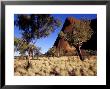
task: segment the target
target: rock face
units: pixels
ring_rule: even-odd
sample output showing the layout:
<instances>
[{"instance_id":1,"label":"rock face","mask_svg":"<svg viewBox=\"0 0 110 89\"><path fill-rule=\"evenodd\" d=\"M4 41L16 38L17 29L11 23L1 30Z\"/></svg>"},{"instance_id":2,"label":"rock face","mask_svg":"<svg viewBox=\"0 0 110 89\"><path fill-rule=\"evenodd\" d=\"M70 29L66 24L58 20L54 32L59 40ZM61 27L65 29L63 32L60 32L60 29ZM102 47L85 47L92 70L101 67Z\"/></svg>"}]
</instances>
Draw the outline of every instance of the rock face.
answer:
<instances>
[{"instance_id":1,"label":"rock face","mask_svg":"<svg viewBox=\"0 0 110 89\"><path fill-rule=\"evenodd\" d=\"M62 51L60 50L63 50L63 52L68 53L70 54L75 52L76 48L75 50L75 47L71 47L67 41L63 38L61 38L58 36L54 44L55 48L56 46L56 51L57 53ZM81 21L79 20L78 20L72 17L68 17L65 21L65 22L61 31L65 32L63 33L70 32L72 31L72 26L74 23L78 23ZM60 53L60 54L61 54L62 53Z\"/></svg>"},{"instance_id":2,"label":"rock face","mask_svg":"<svg viewBox=\"0 0 110 89\"><path fill-rule=\"evenodd\" d=\"M90 24L91 28L93 29L94 33L89 41L88 41L82 45L81 49L88 49L97 50L97 19L93 19ZM72 53L75 52L75 47L71 47L67 41L65 40L63 39L65 38L61 38L58 36L54 44L54 45L56 48L57 52L59 52L63 49L64 52L68 53L68 52ZM66 19L61 31L65 32L63 33L70 32L72 31L72 26L74 23L78 23L81 21L72 17L69 17Z\"/></svg>"}]
</instances>

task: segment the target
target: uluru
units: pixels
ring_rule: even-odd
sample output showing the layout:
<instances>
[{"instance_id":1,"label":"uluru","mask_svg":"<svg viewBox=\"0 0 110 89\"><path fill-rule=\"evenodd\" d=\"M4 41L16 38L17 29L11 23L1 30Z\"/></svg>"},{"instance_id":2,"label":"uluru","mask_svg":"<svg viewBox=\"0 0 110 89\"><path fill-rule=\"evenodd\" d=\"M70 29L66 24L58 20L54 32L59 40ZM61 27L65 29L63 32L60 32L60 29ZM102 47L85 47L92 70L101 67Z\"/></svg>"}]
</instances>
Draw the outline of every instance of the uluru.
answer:
<instances>
[{"instance_id":1,"label":"uluru","mask_svg":"<svg viewBox=\"0 0 110 89\"><path fill-rule=\"evenodd\" d=\"M85 43L83 44L81 48L83 50L81 51L86 50L95 50L96 52L97 48L97 19L92 19L90 24L90 28L91 27L93 31L93 35L92 35L90 40L89 40ZM53 46L56 47L57 53L58 51L63 49L63 51L65 51L67 53L73 54L72 53L74 54L75 52L76 54L75 47L71 47L67 41L63 38L61 38L58 36ZM80 20L73 17L70 17L66 18L66 19L63 26L61 30L62 31L65 33L70 32L75 29L72 29L72 25L74 25L76 23L80 23Z\"/></svg>"}]
</instances>

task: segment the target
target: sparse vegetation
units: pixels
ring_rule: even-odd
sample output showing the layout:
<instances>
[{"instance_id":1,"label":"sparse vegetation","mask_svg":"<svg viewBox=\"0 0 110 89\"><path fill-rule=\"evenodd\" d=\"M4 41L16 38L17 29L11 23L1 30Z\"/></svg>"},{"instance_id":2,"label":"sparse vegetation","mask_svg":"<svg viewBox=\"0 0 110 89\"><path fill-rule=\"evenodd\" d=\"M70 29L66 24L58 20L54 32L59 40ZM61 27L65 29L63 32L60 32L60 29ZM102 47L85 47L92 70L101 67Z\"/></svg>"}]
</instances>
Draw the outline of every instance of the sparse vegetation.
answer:
<instances>
[{"instance_id":1,"label":"sparse vegetation","mask_svg":"<svg viewBox=\"0 0 110 89\"><path fill-rule=\"evenodd\" d=\"M88 41L91 37L93 33L93 31L90 26L90 20L84 19L85 18L81 19L79 23L73 23L72 28L73 28L72 32L62 33L62 36L66 38L65 39L69 42L70 45L75 47L79 56L81 60L85 60L84 59L81 52L81 47L83 43Z\"/></svg>"},{"instance_id":2,"label":"sparse vegetation","mask_svg":"<svg viewBox=\"0 0 110 89\"><path fill-rule=\"evenodd\" d=\"M14 42L15 40L14 44L15 42L14 46L18 41L20 44L19 46L18 44L18 48L19 48L21 49L17 51L20 51L20 53L24 54L27 49L28 53L28 61L30 64L30 59L34 58L33 57L33 50L36 48L34 44L35 44L37 39L44 38L48 36L53 32L54 32L54 29L55 31L57 27L60 27L61 23L61 21L60 20L55 18L49 14L17 14L15 21L14 20L14 25L20 28L19 29L19 30L22 37L21 40L22 38L21 42L20 42L17 40L16 39L15 37ZM16 46L15 45L15 50L16 48L17 46Z\"/></svg>"},{"instance_id":3,"label":"sparse vegetation","mask_svg":"<svg viewBox=\"0 0 110 89\"><path fill-rule=\"evenodd\" d=\"M85 49L81 49L81 47L84 42L86 43L91 37L93 33L93 32L90 26L90 21L86 19L81 19L81 20L77 22L68 23L71 25L64 25L69 27L68 29L72 28L72 30L67 32L63 30L61 30L59 34L57 34L59 38L58 39L57 45L53 45L46 53L42 53L40 52L41 48L39 47L37 47L36 43L38 39L45 38L47 37L59 27L61 26L61 21L53 16L49 14L18 14L15 20L14 25L18 27L19 27L19 29L21 37L14 37L14 52L19 52L20 56L13 56L15 57L14 64L14 75L17 76L96 76L97 74L97 50L93 51L94 50Z\"/></svg>"},{"instance_id":4,"label":"sparse vegetation","mask_svg":"<svg viewBox=\"0 0 110 89\"><path fill-rule=\"evenodd\" d=\"M16 59L14 63L15 63L14 66L14 75L17 76L96 76L97 74L97 65L96 56L92 56L89 58L87 58L83 61L82 62L78 56L64 56L59 58L57 57L50 57L50 61L47 57L39 57L39 59L37 60L31 60L30 62L31 66L27 69L26 68L27 64L27 60L22 60Z\"/></svg>"}]
</instances>

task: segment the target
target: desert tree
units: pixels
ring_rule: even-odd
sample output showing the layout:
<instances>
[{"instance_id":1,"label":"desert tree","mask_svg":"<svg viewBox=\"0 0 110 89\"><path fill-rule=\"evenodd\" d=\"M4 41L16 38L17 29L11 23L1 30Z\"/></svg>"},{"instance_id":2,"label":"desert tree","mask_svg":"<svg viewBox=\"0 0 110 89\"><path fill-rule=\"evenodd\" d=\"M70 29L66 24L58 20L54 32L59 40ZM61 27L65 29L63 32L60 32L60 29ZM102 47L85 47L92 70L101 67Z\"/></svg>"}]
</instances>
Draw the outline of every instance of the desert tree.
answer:
<instances>
[{"instance_id":1,"label":"desert tree","mask_svg":"<svg viewBox=\"0 0 110 89\"><path fill-rule=\"evenodd\" d=\"M49 59L50 56L55 57L56 49L56 47L54 46L51 48L50 48L46 54L48 57Z\"/></svg>"},{"instance_id":2,"label":"desert tree","mask_svg":"<svg viewBox=\"0 0 110 89\"><path fill-rule=\"evenodd\" d=\"M16 37L14 37L14 52L17 52L18 50L19 39Z\"/></svg>"},{"instance_id":3,"label":"desert tree","mask_svg":"<svg viewBox=\"0 0 110 89\"><path fill-rule=\"evenodd\" d=\"M34 56L37 56L37 60L39 56L39 55L43 54L40 52L41 48L42 47L35 47L33 51L34 52Z\"/></svg>"},{"instance_id":4,"label":"desert tree","mask_svg":"<svg viewBox=\"0 0 110 89\"><path fill-rule=\"evenodd\" d=\"M17 13L16 18L14 22L15 26L19 27L19 30L21 34L23 39L25 39L26 43L26 44L30 44L31 43L35 44L37 39L44 38L48 36L53 32L54 32L55 29L61 25L61 23L59 19L53 17L52 15L48 14L18 14ZM32 55L31 48L28 49L29 54L30 54L28 59L30 59L30 55Z\"/></svg>"},{"instance_id":5,"label":"desert tree","mask_svg":"<svg viewBox=\"0 0 110 89\"><path fill-rule=\"evenodd\" d=\"M19 53L21 56L22 57L26 55L27 47L28 49L28 44L26 44L25 40L24 40L21 38L14 37L14 50L15 52L19 52Z\"/></svg>"},{"instance_id":6,"label":"desert tree","mask_svg":"<svg viewBox=\"0 0 110 89\"><path fill-rule=\"evenodd\" d=\"M31 60L29 59L34 59L34 56L37 55L38 50L40 53L40 51L39 47L35 46L35 45L31 43L29 44L28 45L27 50L29 61Z\"/></svg>"},{"instance_id":7,"label":"desert tree","mask_svg":"<svg viewBox=\"0 0 110 89\"><path fill-rule=\"evenodd\" d=\"M40 53L40 47L34 46L36 45L29 43L31 44L27 44L27 43L24 39L20 38L14 37L14 51L17 52L17 51L22 55L20 56L25 56L27 52L28 56L29 56L33 57L31 59L35 58L34 57L34 55L38 54L39 51ZM29 60L30 62L30 59Z\"/></svg>"},{"instance_id":8,"label":"desert tree","mask_svg":"<svg viewBox=\"0 0 110 89\"><path fill-rule=\"evenodd\" d=\"M70 45L75 47L81 60L85 60L84 59L81 52L81 47L83 43L88 41L91 37L93 33L93 31L90 26L91 21L87 19L83 18L82 18L79 23L73 23L72 26L72 32L70 32L66 33L66 39L69 43Z\"/></svg>"}]
</instances>

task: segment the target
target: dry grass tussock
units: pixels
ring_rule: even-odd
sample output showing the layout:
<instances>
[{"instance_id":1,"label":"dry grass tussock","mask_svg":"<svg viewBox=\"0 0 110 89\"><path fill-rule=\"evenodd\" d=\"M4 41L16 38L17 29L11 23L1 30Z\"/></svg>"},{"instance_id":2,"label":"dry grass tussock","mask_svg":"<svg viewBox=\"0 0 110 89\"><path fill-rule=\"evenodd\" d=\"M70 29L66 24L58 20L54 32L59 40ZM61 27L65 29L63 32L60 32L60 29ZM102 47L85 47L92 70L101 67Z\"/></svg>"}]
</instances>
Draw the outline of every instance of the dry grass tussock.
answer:
<instances>
[{"instance_id":1,"label":"dry grass tussock","mask_svg":"<svg viewBox=\"0 0 110 89\"><path fill-rule=\"evenodd\" d=\"M46 57L39 57L39 59L37 60L31 60L30 67L28 69L26 68L27 64L27 60L21 60L15 59L14 66L14 75L17 76L96 76L97 74L97 59L96 61L97 57L96 56L92 56L84 59L86 60L82 61L81 61L78 56L71 56L67 57L66 56L58 58L56 57L50 57L49 59Z\"/></svg>"}]
</instances>

